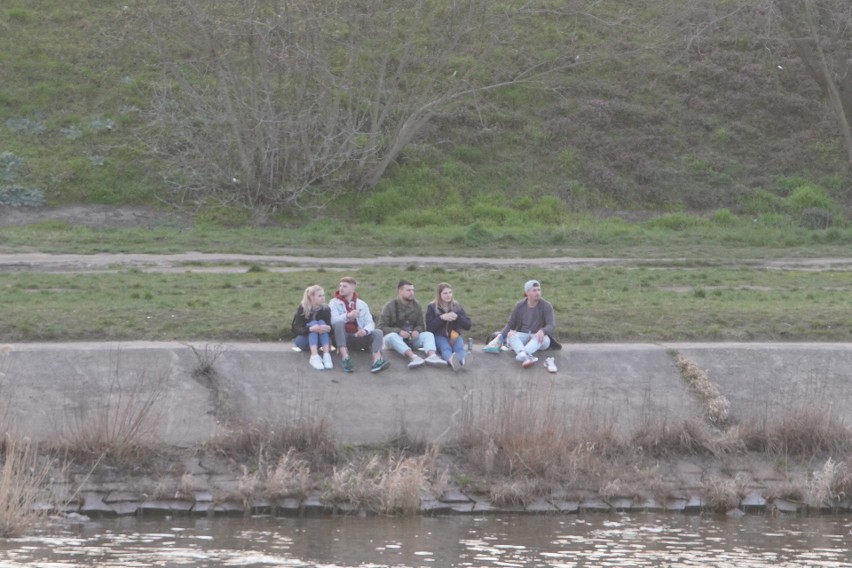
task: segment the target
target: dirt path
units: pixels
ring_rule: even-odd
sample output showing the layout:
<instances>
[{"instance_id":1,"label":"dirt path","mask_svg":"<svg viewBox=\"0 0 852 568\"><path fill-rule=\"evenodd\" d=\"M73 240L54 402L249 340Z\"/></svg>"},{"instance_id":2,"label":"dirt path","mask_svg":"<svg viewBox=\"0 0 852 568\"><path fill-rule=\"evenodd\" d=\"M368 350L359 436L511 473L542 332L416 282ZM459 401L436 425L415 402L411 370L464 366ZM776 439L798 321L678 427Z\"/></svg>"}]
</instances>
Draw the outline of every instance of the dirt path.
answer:
<instances>
[{"instance_id":1,"label":"dirt path","mask_svg":"<svg viewBox=\"0 0 852 568\"><path fill-rule=\"evenodd\" d=\"M134 269L146 272L244 272L254 264L274 272L289 272L325 267L335 271L364 266L448 266L517 268L530 267L567 269L594 266L669 266L691 260L680 258L643 259L560 257L523 258L408 256L361 258L320 258L292 255L262 255L186 252L177 254L52 254L36 252L0 253L0 272L35 272L72 273L112 272ZM128 227L184 226L190 223L177 215L143 207L94 205L77 205L47 209L35 209L0 207L0 227L51 221L102 228ZM729 265L777 269L852 271L852 257L804 258L732 260Z\"/></svg>"},{"instance_id":2,"label":"dirt path","mask_svg":"<svg viewBox=\"0 0 852 568\"><path fill-rule=\"evenodd\" d=\"M567 269L594 266L664 266L683 261L685 259L642 259L557 257L529 258L443 257L431 256L385 256L370 258L322 258L287 255L259 255L187 252L176 254L147 254L141 253L103 254L0 253L0 272L37 272L72 273L114 272L132 269L148 272L200 272L233 273L245 272L252 266L260 266L271 272L292 272L323 267L333 270L343 270L365 266L448 266L517 268L530 267ZM806 258L808 259L739 260L732 264L770 269L825 270L852 271L852 258Z\"/></svg>"}]
</instances>

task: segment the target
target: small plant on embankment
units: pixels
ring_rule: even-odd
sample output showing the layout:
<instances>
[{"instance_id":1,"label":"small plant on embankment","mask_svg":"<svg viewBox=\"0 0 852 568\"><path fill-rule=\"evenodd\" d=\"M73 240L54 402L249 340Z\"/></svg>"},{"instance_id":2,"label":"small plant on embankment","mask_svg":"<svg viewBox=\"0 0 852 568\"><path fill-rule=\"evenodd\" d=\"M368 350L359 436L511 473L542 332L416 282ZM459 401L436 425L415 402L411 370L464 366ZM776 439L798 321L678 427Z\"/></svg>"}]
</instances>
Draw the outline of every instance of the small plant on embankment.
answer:
<instances>
[{"instance_id":1,"label":"small plant on embankment","mask_svg":"<svg viewBox=\"0 0 852 568\"><path fill-rule=\"evenodd\" d=\"M157 403L165 391L166 374L143 372L124 374L117 363L106 387L102 404L90 405L83 401L78 402L65 426L57 425L59 443L57 450L61 450L79 465L93 465L101 462L119 467L132 469L149 463L149 459L155 452L155 441L160 419Z\"/></svg>"}]
</instances>

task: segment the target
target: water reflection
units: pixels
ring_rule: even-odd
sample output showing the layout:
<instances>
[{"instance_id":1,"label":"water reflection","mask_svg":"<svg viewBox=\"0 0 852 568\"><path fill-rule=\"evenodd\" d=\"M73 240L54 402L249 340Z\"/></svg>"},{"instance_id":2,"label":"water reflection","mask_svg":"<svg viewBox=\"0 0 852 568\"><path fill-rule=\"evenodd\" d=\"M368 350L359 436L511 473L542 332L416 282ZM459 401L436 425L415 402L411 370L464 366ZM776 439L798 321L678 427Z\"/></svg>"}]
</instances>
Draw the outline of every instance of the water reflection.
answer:
<instances>
[{"instance_id":1,"label":"water reflection","mask_svg":"<svg viewBox=\"0 0 852 568\"><path fill-rule=\"evenodd\" d=\"M400 519L382 518L338 518L300 519L268 517L248 518L181 518L160 520L110 519L70 526L55 526L33 537L0 541L0 567L31 566L50 568L77 566L300 567L538 567L668 566L672 567L838 567L852 564L852 520L844 517L779 517L748 516L736 519L721 517L707 518L676 515L618 515L477 517L461 516Z\"/></svg>"}]
</instances>

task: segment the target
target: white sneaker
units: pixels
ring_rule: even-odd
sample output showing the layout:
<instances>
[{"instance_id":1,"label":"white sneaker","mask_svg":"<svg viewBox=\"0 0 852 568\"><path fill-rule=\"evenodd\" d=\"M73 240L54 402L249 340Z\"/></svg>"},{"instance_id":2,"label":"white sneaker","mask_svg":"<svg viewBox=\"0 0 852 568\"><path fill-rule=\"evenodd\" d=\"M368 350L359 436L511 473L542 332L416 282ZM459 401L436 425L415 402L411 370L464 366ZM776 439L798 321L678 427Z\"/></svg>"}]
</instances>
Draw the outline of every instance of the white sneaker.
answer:
<instances>
[{"instance_id":1,"label":"white sneaker","mask_svg":"<svg viewBox=\"0 0 852 568\"><path fill-rule=\"evenodd\" d=\"M457 353L454 352L451 356L447 363L451 367L453 371L457 371L460 367L460 360Z\"/></svg>"},{"instance_id":2,"label":"white sneaker","mask_svg":"<svg viewBox=\"0 0 852 568\"><path fill-rule=\"evenodd\" d=\"M322 357L322 360L324 368L328 370L329 369L333 369L333 362L330 353L324 353Z\"/></svg>"},{"instance_id":3,"label":"white sneaker","mask_svg":"<svg viewBox=\"0 0 852 568\"><path fill-rule=\"evenodd\" d=\"M557 372L557 368L555 364L555 360L554 357L549 357L544 360L544 365L548 372L552 373L556 373Z\"/></svg>"},{"instance_id":4,"label":"white sneaker","mask_svg":"<svg viewBox=\"0 0 852 568\"><path fill-rule=\"evenodd\" d=\"M425 363L430 365L441 366L447 363L438 355L434 353L425 358Z\"/></svg>"},{"instance_id":5,"label":"white sneaker","mask_svg":"<svg viewBox=\"0 0 852 568\"><path fill-rule=\"evenodd\" d=\"M409 359L408 368L411 369L421 366L425 363L424 359L419 356L415 354Z\"/></svg>"},{"instance_id":6,"label":"white sneaker","mask_svg":"<svg viewBox=\"0 0 852 568\"><path fill-rule=\"evenodd\" d=\"M517 353L515 359L517 361L521 363L522 363L529 359L530 358L529 354L524 351L520 351L522 352Z\"/></svg>"},{"instance_id":7,"label":"white sneaker","mask_svg":"<svg viewBox=\"0 0 852 568\"><path fill-rule=\"evenodd\" d=\"M319 370L324 370L325 368L323 363L323 359L318 355L311 355L309 362L312 368Z\"/></svg>"}]
</instances>

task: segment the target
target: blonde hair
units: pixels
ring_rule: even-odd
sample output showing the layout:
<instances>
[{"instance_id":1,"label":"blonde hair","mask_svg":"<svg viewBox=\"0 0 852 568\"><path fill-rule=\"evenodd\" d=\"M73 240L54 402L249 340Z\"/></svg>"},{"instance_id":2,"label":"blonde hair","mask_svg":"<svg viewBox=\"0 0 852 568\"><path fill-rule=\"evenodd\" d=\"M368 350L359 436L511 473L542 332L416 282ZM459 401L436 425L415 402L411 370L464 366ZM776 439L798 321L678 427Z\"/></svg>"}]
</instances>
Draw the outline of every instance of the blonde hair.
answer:
<instances>
[{"instance_id":1,"label":"blonde hair","mask_svg":"<svg viewBox=\"0 0 852 568\"><path fill-rule=\"evenodd\" d=\"M317 291L323 290L323 287L319 285L311 285L306 288L304 292L303 297L300 303L306 316L311 313L312 306L311 297L317 293Z\"/></svg>"},{"instance_id":2,"label":"blonde hair","mask_svg":"<svg viewBox=\"0 0 852 568\"><path fill-rule=\"evenodd\" d=\"M454 289L448 282L442 282L437 285L435 298L432 303L436 304L437 307L442 307L443 305L441 297L441 293L446 289ZM455 309L458 304L454 298L451 304L451 309Z\"/></svg>"}]
</instances>

